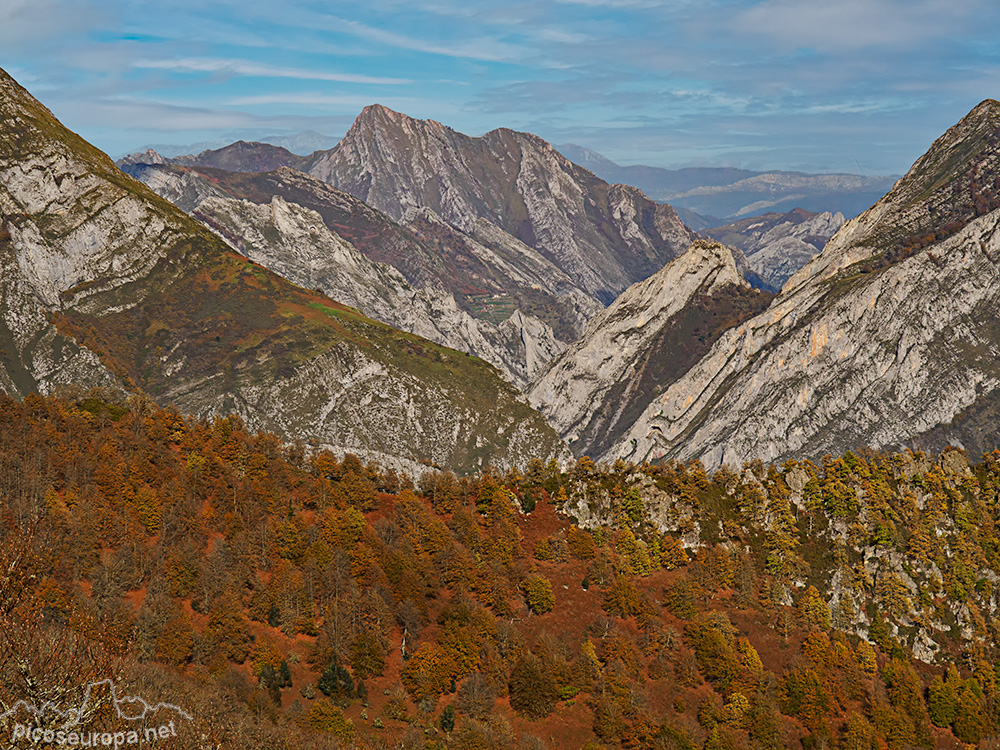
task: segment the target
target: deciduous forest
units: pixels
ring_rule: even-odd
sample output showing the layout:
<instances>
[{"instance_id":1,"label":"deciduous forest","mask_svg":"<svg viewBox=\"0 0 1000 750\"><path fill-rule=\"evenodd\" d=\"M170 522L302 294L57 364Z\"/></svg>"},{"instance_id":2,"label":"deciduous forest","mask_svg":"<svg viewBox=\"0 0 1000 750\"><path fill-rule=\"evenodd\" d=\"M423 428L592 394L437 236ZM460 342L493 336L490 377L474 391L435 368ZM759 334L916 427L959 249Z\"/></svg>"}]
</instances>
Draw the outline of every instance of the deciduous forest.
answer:
<instances>
[{"instance_id":1,"label":"deciduous forest","mask_svg":"<svg viewBox=\"0 0 1000 750\"><path fill-rule=\"evenodd\" d=\"M123 692L180 705L194 718L182 727L185 747L516 749L881 748L990 746L1000 725L996 611L1000 545L995 524L1000 500L1000 453L970 460L958 450L936 456L864 452L778 466L755 464L708 473L697 463L596 465L586 457L567 467L535 460L525 471L461 476L431 468L419 479L249 430L235 417L197 422L143 399L95 392L0 402L0 714L18 702L74 704L89 682L112 678ZM112 705L98 699L89 718L96 728L111 721Z\"/></svg>"}]
</instances>

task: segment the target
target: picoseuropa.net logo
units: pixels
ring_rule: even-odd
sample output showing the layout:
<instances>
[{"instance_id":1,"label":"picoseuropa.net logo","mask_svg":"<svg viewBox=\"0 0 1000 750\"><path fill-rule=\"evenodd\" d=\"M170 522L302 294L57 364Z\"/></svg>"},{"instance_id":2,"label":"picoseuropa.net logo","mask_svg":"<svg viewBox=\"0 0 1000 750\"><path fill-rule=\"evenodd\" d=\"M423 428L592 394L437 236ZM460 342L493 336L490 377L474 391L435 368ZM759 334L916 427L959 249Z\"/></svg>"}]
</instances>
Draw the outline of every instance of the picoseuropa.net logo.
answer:
<instances>
[{"instance_id":1,"label":"picoseuropa.net logo","mask_svg":"<svg viewBox=\"0 0 1000 750\"><path fill-rule=\"evenodd\" d=\"M50 745L72 747L109 747L118 748L143 744L162 743L178 736L178 729L193 718L177 705L162 702L151 705L139 696L118 696L117 688L111 679L90 683L85 690L81 706L63 711L50 701L38 707L26 701L18 701L12 708L0 715L0 724L13 725L10 736L11 747ZM103 696L114 708L118 719L124 723L112 731L93 731L82 725L94 716L104 703L99 696Z\"/></svg>"}]
</instances>

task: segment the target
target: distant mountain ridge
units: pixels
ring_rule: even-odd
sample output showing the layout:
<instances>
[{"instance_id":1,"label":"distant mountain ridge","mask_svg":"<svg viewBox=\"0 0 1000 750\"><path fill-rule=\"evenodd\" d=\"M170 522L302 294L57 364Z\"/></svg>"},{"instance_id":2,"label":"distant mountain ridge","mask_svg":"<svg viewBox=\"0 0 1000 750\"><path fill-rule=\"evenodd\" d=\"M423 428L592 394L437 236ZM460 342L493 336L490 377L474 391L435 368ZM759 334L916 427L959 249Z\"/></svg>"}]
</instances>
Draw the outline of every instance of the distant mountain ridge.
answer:
<instances>
[{"instance_id":1,"label":"distant mountain ridge","mask_svg":"<svg viewBox=\"0 0 1000 750\"><path fill-rule=\"evenodd\" d=\"M800 209L794 209L784 214L771 212L740 220L728 225L704 229L701 233L738 249L746 255L749 266L771 287L776 291L800 268L824 248L825 244L845 222L843 213L814 213Z\"/></svg>"},{"instance_id":2,"label":"distant mountain ridge","mask_svg":"<svg viewBox=\"0 0 1000 750\"><path fill-rule=\"evenodd\" d=\"M314 154L306 169L318 178L348 192L404 224L428 210L449 225L481 242L491 236L490 224L566 272L580 289L608 305L625 287L652 274L683 251L695 237L669 206L656 204L634 188L607 183L574 164L537 136L506 129L494 130L478 138L469 137L431 120L416 120L377 104L365 108L340 143L331 151Z\"/></svg>"},{"instance_id":3,"label":"distant mountain ridge","mask_svg":"<svg viewBox=\"0 0 1000 750\"><path fill-rule=\"evenodd\" d=\"M786 212L797 207L816 212L840 212L849 218L861 213L883 196L897 178L893 176L868 177L848 174L811 174L789 171L760 172L731 168L693 168L669 169L639 165L621 166L590 149L571 144L556 147L563 155L608 181L637 186L653 199L709 216L734 219L766 212Z\"/></svg>"},{"instance_id":4,"label":"distant mountain ridge","mask_svg":"<svg viewBox=\"0 0 1000 750\"><path fill-rule=\"evenodd\" d=\"M335 146L340 138L309 130L292 134L268 135L262 136L248 132L235 133L229 137L187 144L148 144L120 157L119 161L135 154L153 151L167 158L188 155L197 155L207 151L219 150L239 140L250 142L268 144L284 148L299 156L306 156L316 151L329 149Z\"/></svg>"},{"instance_id":5,"label":"distant mountain ridge","mask_svg":"<svg viewBox=\"0 0 1000 750\"><path fill-rule=\"evenodd\" d=\"M299 156L282 147L269 144L256 142L237 141L217 149L203 151L195 156L190 154L167 157L152 149L126 156L115 162L121 168L143 164L175 164L179 165L217 168L235 172L259 172L272 171L282 167L302 168L306 162L306 157Z\"/></svg>"}]
</instances>

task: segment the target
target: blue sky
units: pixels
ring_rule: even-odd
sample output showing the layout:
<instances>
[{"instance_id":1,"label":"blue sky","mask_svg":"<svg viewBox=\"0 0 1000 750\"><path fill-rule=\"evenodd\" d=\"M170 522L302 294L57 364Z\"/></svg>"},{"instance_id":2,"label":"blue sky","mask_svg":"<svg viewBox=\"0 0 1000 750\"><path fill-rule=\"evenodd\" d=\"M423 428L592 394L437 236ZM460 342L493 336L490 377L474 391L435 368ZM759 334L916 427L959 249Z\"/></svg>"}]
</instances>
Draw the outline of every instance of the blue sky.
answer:
<instances>
[{"instance_id":1,"label":"blue sky","mask_svg":"<svg viewBox=\"0 0 1000 750\"><path fill-rule=\"evenodd\" d=\"M623 164L799 169L884 174L904 172L935 138L984 98L1000 96L1000 5L994 0L545 0L512 4L483 0L372 0L366 3L238 0L0 0L0 63L69 126L114 156L149 143L189 143L227 137L251 138L310 129L340 137L363 106L376 101L415 117L432 118L473 136L501 126L533 132L554 143L572 142L590 147Z\"/></svg>"}]
</instances>

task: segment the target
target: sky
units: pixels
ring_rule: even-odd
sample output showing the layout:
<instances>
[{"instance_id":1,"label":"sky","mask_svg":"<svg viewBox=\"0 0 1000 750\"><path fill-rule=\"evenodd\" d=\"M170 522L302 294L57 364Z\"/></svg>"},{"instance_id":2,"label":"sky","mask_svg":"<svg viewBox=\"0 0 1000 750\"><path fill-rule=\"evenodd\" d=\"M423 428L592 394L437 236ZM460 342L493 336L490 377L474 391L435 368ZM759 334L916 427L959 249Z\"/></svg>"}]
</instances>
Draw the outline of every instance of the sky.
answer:
<instances>
[{"instance_id":1,"label":"sky","mask_svg":"<svg viewBox=\"0 0 1000 750\"><path fill-rule=\"evenodd\" d=\"M259 138L311 130L340 138L363 107L376 102L415 117L433 119L473 136L501 126L532 132L555 144L573 143L592 148L619 163L668 167L713 166L887 175L902 173L940 135L984 98L1000 98L1000 3L990 0L538 0L524 3L487 0L385 0L317 2L310 0L0 0L0 64L69 127L115 157L148 145Z\"/></svg>"}]
</instances>

